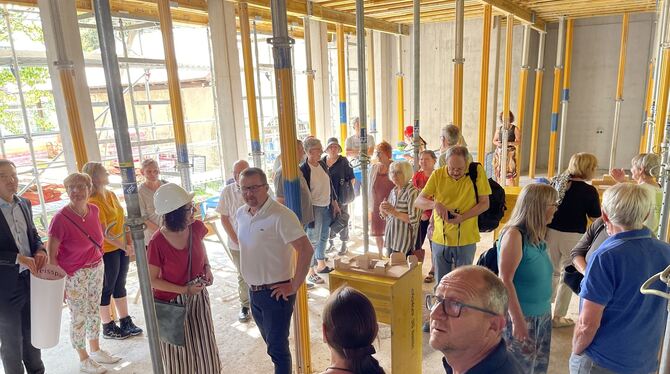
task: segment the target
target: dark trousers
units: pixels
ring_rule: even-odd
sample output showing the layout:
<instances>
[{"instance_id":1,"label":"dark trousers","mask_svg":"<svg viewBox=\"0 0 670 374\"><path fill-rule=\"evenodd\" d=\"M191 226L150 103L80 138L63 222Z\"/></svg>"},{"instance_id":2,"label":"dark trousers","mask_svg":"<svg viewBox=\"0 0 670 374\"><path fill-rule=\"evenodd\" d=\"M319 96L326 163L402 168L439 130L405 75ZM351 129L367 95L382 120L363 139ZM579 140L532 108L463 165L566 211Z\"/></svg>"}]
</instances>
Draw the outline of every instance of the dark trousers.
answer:
<instances>
[{"instance_id":1,"label":"dark trousers","mask_svg":"<svg viewBox=\"0 0 670 374\"><path fill-rule=\"evenodd\" d=\"M129 265L129 258L123 250L119 249L112 252L106 253L103 256L104 268L104 277L103 288L100 306L106 306L110 305L110 300L112 296L116 299L126 297L126 290L125 286Z\"/></svg>"},{"instance_id":2,"label":"dark trousers","mask_svg":"<svg viewBox=\"0 0 670 374\"><path fill-rule=\"evenodd\" d=\"M252 314L255 321L267 346L267 352L275 366L274 374L291 374L292 370L292 361L288 338L291 319L295 302L295 295L290 296L287 301L282 298L278 300L270 296L273 290L264 290L260 291L250 291L250 302Z\"/></svg>"},{"instance_id":3,"label":"dark trousers","mask_svg":"<svg viewBox=\"0 0 670 374\"><path fill-rule=\"evenodd\" d=\"M421 250L426 238L428 230L430 224L430 220L425 220L427 221L420 220L418 230L417 241L415 245L415 250Z\"/></svg>"},{"instance_id":4,"label":"dark trousers","mask_svg":"<svg viewBox=\"0 0 670 374\"><path fill-rule=\"evenodd\" d=\"M29 271L23 271L19 276L14 296L11 303L3 302L0 306L0 354L5 374L24 374L24 368L30 374L43 374L45 370L40 350L32 346L31 341L30 314L30 280Z\"/></svg>"}]
</instances>

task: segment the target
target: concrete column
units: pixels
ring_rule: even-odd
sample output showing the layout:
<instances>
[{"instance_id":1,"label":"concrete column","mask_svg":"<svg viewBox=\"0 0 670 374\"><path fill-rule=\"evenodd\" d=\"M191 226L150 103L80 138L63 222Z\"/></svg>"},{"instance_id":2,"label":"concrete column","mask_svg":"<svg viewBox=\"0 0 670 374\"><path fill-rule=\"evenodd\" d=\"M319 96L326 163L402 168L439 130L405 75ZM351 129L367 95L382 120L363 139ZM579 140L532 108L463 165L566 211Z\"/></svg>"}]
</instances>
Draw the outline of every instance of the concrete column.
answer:
<instances>
[{"instance_id":1,"label":"concrete column","mask_svg":"<svg viewBox=\"0 0 670 374\"><path fill-rule=\"evenodd\" d=\"M235 6L232 2L221 0L208 0L208 12L212 46L214 78L218 111L218 118L222 136L222 145L224 168L226 176L230 176L233 163L239 158L247 159L249 152L244 125L244 117L242 93L241 71L239 61L239 54L237 46L237 38Z\"/></svg>"},{"instance_id":2,"label":"concrete column","mask_svg":"<svg viewBox=\"0 0 670 374\"><path fill-rule=\"evenodd\" d=\"M74 86L88 160L100 160L100 154L94 120L89 89L85 74L85 67L77 16L74 0L60 0L59 5L62 32L65 44L66 54L74 66ZM76 172L76 166L73 149L73 144L70 134L66 100L61 93L63 92L58 70L53 66L53 62L57 60L56 42L54 37L52 25L52 16L48 0L38 0L38 3L44 36L49 71L54 95L54 99L58 123L66 161L68 172Z\"/></svg>"},{"instance_id":3,"label":"concrete column","mask_svg":"<svg viewBox=\"0 0 670 374\"><path fill-rule=\"evenodd\" d=\"M321 21L310 20L311 43L312 59L312 68L315 72L314 88L317 138L324 141L330 137L338 135L332 133L331 128L330 88L329 74L328 43L327 25Z\"/></svg>"},{"instance_id":4,"label":"concrete column","mask_svg":"<svg viewBox=\"0 0 670 374\"><path fill-rule=\"evenodd\" d=\"M384 33L374 33L375 57L375 62L376 102L377 134L375 134L375 139L377 143L382 140L386 140L395 146L393 140L397 140L397 135L393 138L394 130L397 126L397 98L396 75L398 70L397 63L397 36Z\"/></svg>"}]
</instances>

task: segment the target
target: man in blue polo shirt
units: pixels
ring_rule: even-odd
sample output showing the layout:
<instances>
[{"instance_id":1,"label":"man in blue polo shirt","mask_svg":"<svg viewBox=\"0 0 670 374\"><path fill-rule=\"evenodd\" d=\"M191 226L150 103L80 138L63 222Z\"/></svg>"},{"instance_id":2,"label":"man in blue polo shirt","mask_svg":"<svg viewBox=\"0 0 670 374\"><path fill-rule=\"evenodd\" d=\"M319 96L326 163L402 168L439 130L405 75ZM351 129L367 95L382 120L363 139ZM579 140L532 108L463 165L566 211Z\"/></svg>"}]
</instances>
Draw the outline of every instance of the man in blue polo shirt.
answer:
<instances>
[{"instance_id":1,"label":"man in blue polo shirt","mask_svg":"<svg viewBox=\"0 0 670 374\"><path fill-rule=\"evenodd\" d=\"M631 184L619 184L608 189L603 196L602 215L609 237L594 253L587 265L586 273L581 285L580 315L575 330L569 366L571 374L605 373L650 374L658 369L657 356L665 325L667 300L659 297L642 295L639 291L641 285L652 276L664 270L670 263L670 245L654 238L650 230L642 225L651 211L653 198L646 188ZM661 289L661 283L657 281L656 288Z\"/></svg>"},{"instance_id":2,"label":"man in blue polo shirt","mask_svg":"<svg viewBox=\"0 0 670 374\"><path fill-rule=\"evenodd\" d=\"M444 276L437 287L435 295L428 295L426 305L430 311L430 346L444 354L443 363L447 374L522 374L521 368L511 353L507 351L505 341L501 338L505 327L508 301L507 291L501 280L489 270L483 267L470 265L460 267Z\"/></svg>"}]
</instances>

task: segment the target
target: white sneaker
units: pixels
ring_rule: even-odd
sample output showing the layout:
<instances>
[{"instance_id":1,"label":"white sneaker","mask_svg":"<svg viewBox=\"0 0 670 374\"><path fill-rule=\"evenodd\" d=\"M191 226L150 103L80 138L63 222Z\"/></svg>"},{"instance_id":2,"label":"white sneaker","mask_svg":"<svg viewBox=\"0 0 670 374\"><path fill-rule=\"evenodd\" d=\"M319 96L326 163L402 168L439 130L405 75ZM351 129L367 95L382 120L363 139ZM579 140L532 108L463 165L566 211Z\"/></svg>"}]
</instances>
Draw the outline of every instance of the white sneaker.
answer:
<instances>
[{"instance_id":1,"label":"white sneaker","mask_svg":"<svg viewBox=\"0 0 670 374\"><path fill-rule=\"evenodd\" d=\"M107 372L107 370L99 364L90 358L80 362L80 372L86 373L97 374L103 374Z\"/></svg>"},{"instance_id":2,"label":"white sneaker","mask_svg":"<svg viewBox=\"0 0 670 374\"><path fill-rule=\"evenodd\" d=\"M122 357L115 356L101 349L95 352L90 352L89 356L92 359L96 362L100 364L112 364L120 361Z\"/></svg>"}]
</instances>

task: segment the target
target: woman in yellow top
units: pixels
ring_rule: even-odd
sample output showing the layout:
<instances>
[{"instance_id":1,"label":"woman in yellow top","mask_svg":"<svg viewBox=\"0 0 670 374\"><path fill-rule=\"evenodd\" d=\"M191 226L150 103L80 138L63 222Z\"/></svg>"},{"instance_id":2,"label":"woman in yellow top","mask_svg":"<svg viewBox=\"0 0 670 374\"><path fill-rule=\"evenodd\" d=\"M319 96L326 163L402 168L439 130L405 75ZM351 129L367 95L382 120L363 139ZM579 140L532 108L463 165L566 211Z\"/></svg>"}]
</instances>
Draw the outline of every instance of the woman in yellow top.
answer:
<instances>
[{"instance_id":1,"label":"woman in yellow top","mask_svg":"<svg viewBox=\"0 0 670 374\"><path fill-rule=\"evenodd\" d=\"M105 237L103 246L104 278L103 288L99 310L103 326L103 337L110 339L123 339L141 334L142 330L135 325L128 313L125 284L129 265L129 257L134 254L132 245L126 244L124 222L124 212L115 194L106 188L109 183L109 175L104 166L98 162L87 162L81 170L92 178L93 188L88 202L98 207L99 211L99 217ZM110 301L113 295L119 318L119 325L111 318Z\"/></svg>"}]
</instances>

